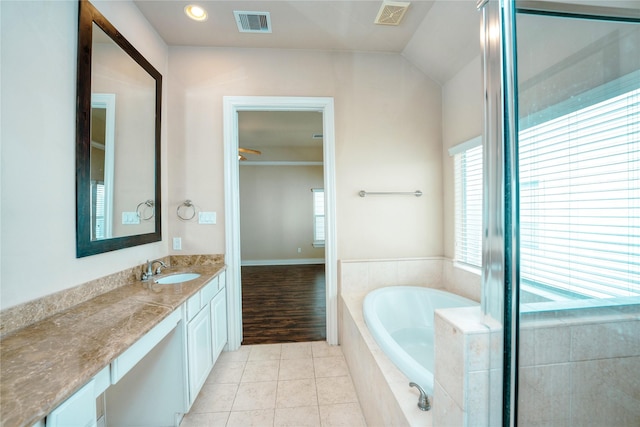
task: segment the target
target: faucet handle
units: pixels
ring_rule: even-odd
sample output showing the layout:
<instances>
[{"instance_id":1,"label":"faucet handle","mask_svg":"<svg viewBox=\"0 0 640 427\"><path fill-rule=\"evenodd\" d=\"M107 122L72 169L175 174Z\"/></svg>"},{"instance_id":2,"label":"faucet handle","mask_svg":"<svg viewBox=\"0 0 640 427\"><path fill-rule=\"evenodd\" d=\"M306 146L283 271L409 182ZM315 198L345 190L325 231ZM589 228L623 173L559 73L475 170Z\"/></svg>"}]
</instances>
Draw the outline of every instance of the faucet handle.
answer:
<instances>
[{"instance_id":1,"label":"faucet handle","mask_svg":"<svg viewBox=\"0 0 640 427\"><path fill-rule=\"evenodd\" d=\"M411 387L416 387L418 390L420 394L419 400L417 405L419 409L423 411L427 411L431 409L431 406L428 397L426 393L422 388L421 386L413 382L410 382L409 385Z\"/></svg>"}]
</instances>

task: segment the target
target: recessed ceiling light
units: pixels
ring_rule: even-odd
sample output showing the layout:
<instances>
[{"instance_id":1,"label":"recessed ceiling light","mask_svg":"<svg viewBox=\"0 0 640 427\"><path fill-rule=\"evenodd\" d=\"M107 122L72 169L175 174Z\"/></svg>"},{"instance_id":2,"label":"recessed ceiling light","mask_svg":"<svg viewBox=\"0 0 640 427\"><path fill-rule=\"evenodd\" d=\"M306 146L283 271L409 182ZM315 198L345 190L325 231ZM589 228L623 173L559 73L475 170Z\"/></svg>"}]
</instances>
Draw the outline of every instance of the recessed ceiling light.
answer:
<instances>
[{"instance_id":1,"label":"recessed ceiling light","mask_svg":"<svg viewBox=\"0 0 640 427\"><path fill-rule=\"evenodd\" d=\"M199 6L191 4L192 5L187 5L184 9L185 14L190 18L197 21L206 21L208 17L206 10Z\"/></svg>"}]
</instances>

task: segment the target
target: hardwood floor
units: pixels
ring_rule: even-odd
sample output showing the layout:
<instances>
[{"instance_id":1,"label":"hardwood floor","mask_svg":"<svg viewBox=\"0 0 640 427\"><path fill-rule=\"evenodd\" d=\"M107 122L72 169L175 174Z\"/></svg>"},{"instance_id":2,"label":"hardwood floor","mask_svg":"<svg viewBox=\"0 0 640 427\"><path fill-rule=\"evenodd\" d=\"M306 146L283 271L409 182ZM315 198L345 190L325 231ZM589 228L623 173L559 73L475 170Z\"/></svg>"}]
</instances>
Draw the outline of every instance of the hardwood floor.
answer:
<instances>
[{"instance_id":1,"label":"hardwood floor","mask_svg":"<svg viewBox=\"0 0 640 427\"><path fill-rule=\"evenodd\" d=\"M241 266L242 284L243 345L254 344L319 341L326 339L326 302L324 264L318 265L256 266Z\"/></svg>"}]
</instances>

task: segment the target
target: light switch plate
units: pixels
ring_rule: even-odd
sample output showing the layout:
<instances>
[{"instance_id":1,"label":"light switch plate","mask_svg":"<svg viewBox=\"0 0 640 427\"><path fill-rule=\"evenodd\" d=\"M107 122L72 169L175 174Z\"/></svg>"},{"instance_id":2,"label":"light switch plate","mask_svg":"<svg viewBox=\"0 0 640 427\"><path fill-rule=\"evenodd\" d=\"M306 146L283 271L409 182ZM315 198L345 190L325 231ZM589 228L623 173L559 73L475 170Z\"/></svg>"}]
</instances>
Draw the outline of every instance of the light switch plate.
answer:
<instances>
[{"instance_id":1,"label":"light switch plate","mask_svg":"<svg viewBox=\"0 0 640 427\"><path fill-rule=\"evenodd\" d=\"M133 225L140 224L140 219L137 213L138 212L122 212L122 224L127 225Z\"/></svg>"},{"instance_id":2,"label":"light switch plate","mask_svg":"<svg viewBox=\"0 0 640 427\"><path fill-rule=\"evenodd\" d=\"M199 222L199 224L216 224L216 212L199 212L198 216Z\"/></svg>"}]
</instances>

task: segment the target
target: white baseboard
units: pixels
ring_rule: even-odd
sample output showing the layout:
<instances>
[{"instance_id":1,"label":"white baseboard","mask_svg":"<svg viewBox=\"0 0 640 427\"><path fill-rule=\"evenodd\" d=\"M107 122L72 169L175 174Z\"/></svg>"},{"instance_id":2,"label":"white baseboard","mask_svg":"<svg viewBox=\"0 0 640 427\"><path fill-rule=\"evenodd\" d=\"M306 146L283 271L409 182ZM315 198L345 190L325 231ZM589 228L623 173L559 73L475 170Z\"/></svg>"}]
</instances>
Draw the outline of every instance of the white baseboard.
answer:
<instances>
[{"instance_id":1,"label":"white baseboard","mask_svg":"<svg viewBox=\"0 0 640 427\"><path fill-rule=\"evenodd\" d=\"M241 266L256 266L279 265L295 265L318 264L325 264L325 258L307 258L305 259L287 259L265 260L241 260Z\"/></svg>"}]
</instances>

